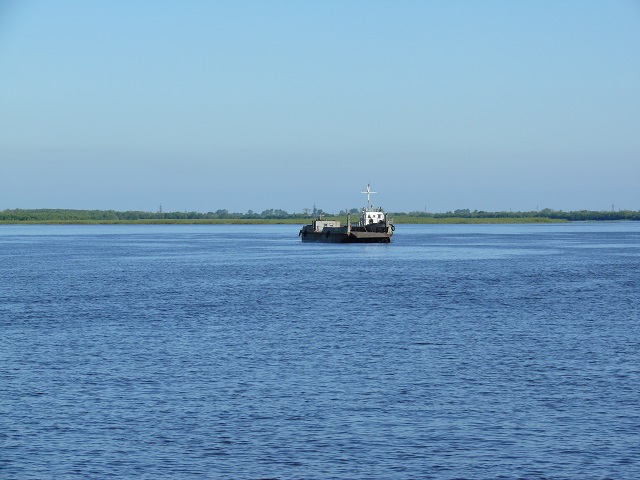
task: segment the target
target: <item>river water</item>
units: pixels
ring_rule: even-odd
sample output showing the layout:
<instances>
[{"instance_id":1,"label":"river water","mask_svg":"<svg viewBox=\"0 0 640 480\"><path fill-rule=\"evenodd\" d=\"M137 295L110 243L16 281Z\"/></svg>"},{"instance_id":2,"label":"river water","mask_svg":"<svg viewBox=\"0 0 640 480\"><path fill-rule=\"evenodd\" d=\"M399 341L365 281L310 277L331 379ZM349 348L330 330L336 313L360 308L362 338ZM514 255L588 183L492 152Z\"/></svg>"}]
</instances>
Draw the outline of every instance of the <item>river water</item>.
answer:
<instances>
[{"instance_id":1,"label":"river water","mask_svg":"<svg viewBox=\"0 0 640 480\"><path fill-rule=\"evenodd\" d=\"M156 478L640 478L640 223L536 225L398 225L391 245L302 244L297 235L299 226L0 226L0 477L4 479Z\"/></svg>"}]
</instances>

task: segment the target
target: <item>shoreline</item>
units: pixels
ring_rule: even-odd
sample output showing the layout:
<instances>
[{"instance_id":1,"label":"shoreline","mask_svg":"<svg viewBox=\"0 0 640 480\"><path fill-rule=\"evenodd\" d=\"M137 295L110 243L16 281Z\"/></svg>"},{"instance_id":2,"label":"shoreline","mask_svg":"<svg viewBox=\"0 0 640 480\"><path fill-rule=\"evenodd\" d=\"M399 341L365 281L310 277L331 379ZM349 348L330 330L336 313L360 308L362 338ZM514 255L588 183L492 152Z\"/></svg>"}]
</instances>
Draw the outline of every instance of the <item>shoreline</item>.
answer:
<instances>
[{"instance_id":1,"label":"shoreline","mask_svg":"<svg viewBox=\"0 0 640 480\"><path fill-rule=\"evenodd\" d=\"M312 218L270 219L156 219L134 220L36 220L14 221L0 221L0 225L199 225L280 225L303 225L311 222ZM458 218L454 217L438 218L402 217L397 221L393 221L395 225L410 224L526 224L549 223L569 223L569 220L559 219L552 219L541 217L517 218ZM327 217L327 219L337 219L346 224L346 218L334 217Z\"/></svg>"}]
</instances>

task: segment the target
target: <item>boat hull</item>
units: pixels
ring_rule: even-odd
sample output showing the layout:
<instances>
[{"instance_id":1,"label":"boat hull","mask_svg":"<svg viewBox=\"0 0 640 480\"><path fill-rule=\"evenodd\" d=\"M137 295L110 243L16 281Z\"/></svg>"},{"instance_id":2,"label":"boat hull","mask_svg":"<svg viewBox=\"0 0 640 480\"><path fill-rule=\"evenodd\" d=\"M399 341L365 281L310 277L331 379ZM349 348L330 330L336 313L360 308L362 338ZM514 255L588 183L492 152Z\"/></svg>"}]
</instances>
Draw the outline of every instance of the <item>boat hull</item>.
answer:
<instances>
[{"instance_id":1,"label":"boat hull","mask_svg":"<svg viewBox=\"0 0 640 480\"><path fill-rule=\"evenodd\" d=\"M303 242L309 242L340 243L390 243L391 239L392 233L371 232L350 232L349 234L340 232L306 232L302 231L300 236Z\"/></svg>"}]
</instances>

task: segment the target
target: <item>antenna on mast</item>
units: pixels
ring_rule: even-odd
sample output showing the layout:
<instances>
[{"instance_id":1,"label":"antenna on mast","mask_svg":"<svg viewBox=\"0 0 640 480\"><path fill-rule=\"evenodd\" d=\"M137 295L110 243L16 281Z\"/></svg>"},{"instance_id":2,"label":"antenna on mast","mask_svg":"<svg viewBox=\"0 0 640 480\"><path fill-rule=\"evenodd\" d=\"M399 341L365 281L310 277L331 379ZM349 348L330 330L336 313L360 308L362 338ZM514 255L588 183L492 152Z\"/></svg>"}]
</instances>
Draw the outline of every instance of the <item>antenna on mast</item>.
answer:
<instances>
[{"instance_id":1,"label":"antenna on mast","mask_svg":"<svg viewBox=\"0 0 640 480\"><path fill-rule=\"evenodd\" d=\"M370 183L368 183L367 188L367 190L363 192L360 193L365 194L367 194L367 210L369 210L371 209L370 202L370 194L375 194L378 192L372 192L370 188Z\"/></svg>"}]
</instances>

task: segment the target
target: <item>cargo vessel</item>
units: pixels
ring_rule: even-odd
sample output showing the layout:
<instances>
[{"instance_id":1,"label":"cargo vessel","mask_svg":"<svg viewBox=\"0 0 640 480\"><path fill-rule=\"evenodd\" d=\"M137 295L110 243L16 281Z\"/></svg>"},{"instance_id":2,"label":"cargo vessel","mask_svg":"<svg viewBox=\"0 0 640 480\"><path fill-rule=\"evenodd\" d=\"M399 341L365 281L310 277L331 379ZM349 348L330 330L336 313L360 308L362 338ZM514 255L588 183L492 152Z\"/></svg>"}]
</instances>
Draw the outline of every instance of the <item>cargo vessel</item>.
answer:
<instances>
[{"instance_id":1,"label":"cargo vessel","mask_svg":"<svg viewBox=\"0 0 640 480\"><path fill-rule=\"evenodd\" d=\"M371 204L371 194L375 194L368 183L366 191L360 193L367 194L367 206L362 208L360 215L360 221L356 223L351 223L350 213L347 217L347 222L346 226L341 226L340 221L323 219L322 216L312 221L310 225L303 226L299 233L302 241L307 242L352 243L390 243L395 227L381 207L376 207Z\"/></svg>"}]
</instances>

